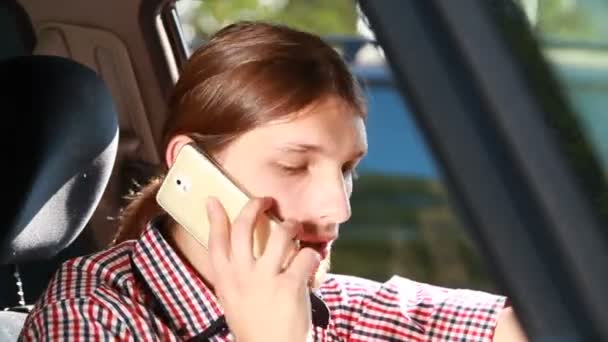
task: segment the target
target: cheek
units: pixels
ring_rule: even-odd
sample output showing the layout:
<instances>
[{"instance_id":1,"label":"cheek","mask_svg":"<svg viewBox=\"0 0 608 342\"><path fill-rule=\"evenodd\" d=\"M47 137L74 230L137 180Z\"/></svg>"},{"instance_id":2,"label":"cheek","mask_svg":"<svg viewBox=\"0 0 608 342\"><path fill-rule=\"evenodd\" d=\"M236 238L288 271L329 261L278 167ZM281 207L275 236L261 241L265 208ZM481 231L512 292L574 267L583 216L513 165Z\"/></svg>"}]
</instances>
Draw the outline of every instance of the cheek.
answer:
<instances>
[{"instance_id":1,"label":"cheek","mask_svg":"<svg viewBox=\"0 0 608 342\"><path fill-rule=\"evenodd\" d=\"M244 173L243 177L240 177L243 186L247 188L250 193L257 197L275 197L278 187L275 180L267 175L259 172L256 172L255 169L249 168Z\"/></svg>"},{"instance_id":2,"label":"cheek","mask_svg":"<svg viewBox=\"0 0 608 342\"><path fill-rule=\"evenodd\" d=\"M284 219L290 218L295 219L301 218L304 206L306 202L306 196L304 191L293 185L286 184L286 182L276 181L275 182L273 189L268 192L267 195L273 197L276 201L277 205L276 209L278 215Z\"/></svg>"},{"instance_id":3,"label":"cheek","mask_svg":"<svg viewBox=\"0 0 608 342\"><path fill-rule=\"evenodd\" d=\"M277 215L284 217L292 217L299 205L298 200L300 192L296 184L288 179L288 177L283 177L276 175L269 171L267 167L263 166L256 167L249 164L248 168L243 168L234 174L235 178L252 194L257 197L271 197L275 199L277 203Z\"/></svg>"},{"instance_id":4,"label":"cheek","mask_svg":"<svg viewBox=\"0 0 608 342\"><path fill-rule=\"evenodd\" d=\"M255 197L274 197L277 187L273 178L268 176L264 171L262 167L251 162L239 164L233 163L224 166L226 169L234 179L246 189L250 193Z\"/></svg>"},{"instance_id":5,"label":"cheek","mask_svg":"<svg viewBox=\"0 0 608 342\"><path fill-rule=\"evenodd\" d=\"M277 175L270 172L262 173L261 171L256 178L251 189L252 193L259 194L259 196L266 196L274 198L277 205L275 209L277 214L284 219L289 218L298 219L303 216L308 201L309 203L307 182L295 177Z\"/></svg>"}]
</instances>

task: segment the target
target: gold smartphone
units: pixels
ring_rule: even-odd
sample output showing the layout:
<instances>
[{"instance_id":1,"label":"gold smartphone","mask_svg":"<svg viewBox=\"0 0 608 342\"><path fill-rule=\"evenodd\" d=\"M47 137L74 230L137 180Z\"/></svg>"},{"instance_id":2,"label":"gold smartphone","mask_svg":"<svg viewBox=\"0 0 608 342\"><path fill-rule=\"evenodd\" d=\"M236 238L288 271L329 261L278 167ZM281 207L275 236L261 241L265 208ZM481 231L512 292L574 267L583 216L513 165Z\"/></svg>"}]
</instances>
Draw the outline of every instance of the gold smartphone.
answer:
<instances>
[{"instance_id":1,"label":"gold smartphone","mask_svg":"<svg viewBox=\"0 0 608 342\"><path fill-rule=\"evenodd\" d=\"M189 144L182 147L174 163L169 170L157 194L156 199L158 203L174 220L191 234L204 248L208 248L208 239L210 227L206 211L206 199L211 196L216 197L224 207L230 221L233 222L239 214L252 195L231 178L225 170L208 155L193 145ZM257 222L254 232L253 254L256 259L263 253L270 231L279 223L278 219L270 214L265 213Z\"/></svg>"}]
</instances>

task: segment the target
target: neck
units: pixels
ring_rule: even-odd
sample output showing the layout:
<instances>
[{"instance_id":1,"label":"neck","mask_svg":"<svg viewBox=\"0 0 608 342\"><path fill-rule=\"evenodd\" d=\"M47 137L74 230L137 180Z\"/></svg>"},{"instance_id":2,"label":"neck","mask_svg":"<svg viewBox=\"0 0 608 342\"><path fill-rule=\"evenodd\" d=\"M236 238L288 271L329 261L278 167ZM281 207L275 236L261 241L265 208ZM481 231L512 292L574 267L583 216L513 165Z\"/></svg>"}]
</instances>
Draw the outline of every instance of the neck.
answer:
<instances>
[{"instance_id":1,"label":"neck","mask_svg":"<svg viewBox=\"0 0 608 342\"><path fill-rule=\"evenodd\" d=\"M213 290L214 277L210 263L207 249L196 241L188 232L173 220L168 220L170 221L166 226L165 237L169 243L184 262L188 263L198 274L209 289Z\"/></svg>"}]
</instances>

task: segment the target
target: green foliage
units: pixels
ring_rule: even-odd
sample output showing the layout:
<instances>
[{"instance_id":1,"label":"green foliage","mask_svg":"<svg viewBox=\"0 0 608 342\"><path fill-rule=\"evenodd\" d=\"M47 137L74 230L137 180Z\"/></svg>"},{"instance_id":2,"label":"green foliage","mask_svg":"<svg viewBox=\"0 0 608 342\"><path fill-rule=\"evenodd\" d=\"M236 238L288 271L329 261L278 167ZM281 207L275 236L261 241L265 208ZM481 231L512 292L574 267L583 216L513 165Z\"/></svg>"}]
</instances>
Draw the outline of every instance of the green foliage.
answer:
<instances>
[{"instance_id":1,"label":"green foliage","mask_svg":"<svg viewBox=\"0 0 608 342\"><path fill-rule=\"evenodd\" d=\"M259 20L285 24L289 26L321 35L338 34L351 35L356 34L357 13L353 0L263 0L205 0L200 2L194 22L199 38L203 40L220 28L238 20Z\"/></svg>"},{"instance_id":2,"label":"green foliage","mask_svg":"<svg viewBox=\"0 0 608 342\"><path fill-rule=\"evenodd\" d=\"M557 37L561 39L579 39L583 38L588 39L593 38L597 33L596 27L594 27L593 22L589 20L589 14L580 6L572 5L572 1L560 0L542 0L539 2L538 23L539 31L544 35L551 37Z\"/></svg>"},{"instance_id":3,"label":"green foliage","mask_svg":"<svg viewBox=\"0 0 608 342\"><path fill-rule=\"evenodd\" d=\"M417 209L446 202L445 198L437 195L437 181L422 181L418 179L399 175L365 174L356 181L351 203L353 211L351 222L358 224L371 224L379 222L389 225L411 225L417 223Z\"/></svg>"}]
</instances>

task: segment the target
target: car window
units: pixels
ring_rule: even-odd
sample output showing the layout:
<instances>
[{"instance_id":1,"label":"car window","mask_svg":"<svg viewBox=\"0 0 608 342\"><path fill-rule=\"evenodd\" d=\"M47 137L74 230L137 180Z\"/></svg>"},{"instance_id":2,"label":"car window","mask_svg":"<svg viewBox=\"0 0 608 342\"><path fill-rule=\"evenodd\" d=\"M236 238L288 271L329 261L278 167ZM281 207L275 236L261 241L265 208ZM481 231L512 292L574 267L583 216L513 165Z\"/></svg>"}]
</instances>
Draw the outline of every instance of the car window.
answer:
<instances>
[{"instance_id":1,"label":"car window","mask_svg":"<svg viewBox=\"0 0 608 342\"><path fill-rule=\"evenodd\" d=\"M369 108L367 127L369 154L360 164L352 198L352 218L341 227L340 236L334 247L332 262L332 272L361 276L383 282L394 274L440 285L491 290L495 288L465 230L450 203L447 192L434 159L426 145L405 101L395 85L391 71L384 59L382 51L374 43L374 36L352 0L320 1L296 0L225 1L221 0L178 0L176 5L182 37L191 52L204 43L206 38L221 27L237 20L262 20L282 23L320 35L339 50L364 88Z\"/></svg>"},{"instance_id":2,"label":"car window","mask_svg":"<svg viewBox=\"0 0 608 342\"><path fill-rule=\"evenodd\" d=\"M572 108L571 114L560 117L556 114L546 120L558 131L566 155L591 199L597 211L606 222L608 218L608 190L606 178L608 167L608 116L606 112L608 105L608 42L608 2L597 0L576 1L572 0L519 0L523 8L544 56L551 68ZM587 148L591 151L591 158L585 157Z\"/></svg>"}]
</instances>

